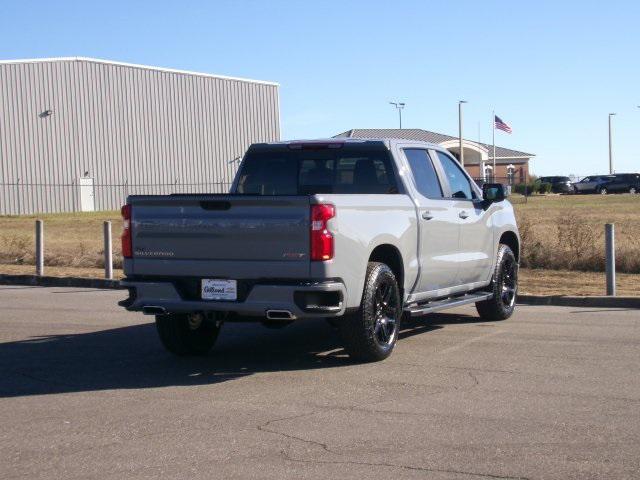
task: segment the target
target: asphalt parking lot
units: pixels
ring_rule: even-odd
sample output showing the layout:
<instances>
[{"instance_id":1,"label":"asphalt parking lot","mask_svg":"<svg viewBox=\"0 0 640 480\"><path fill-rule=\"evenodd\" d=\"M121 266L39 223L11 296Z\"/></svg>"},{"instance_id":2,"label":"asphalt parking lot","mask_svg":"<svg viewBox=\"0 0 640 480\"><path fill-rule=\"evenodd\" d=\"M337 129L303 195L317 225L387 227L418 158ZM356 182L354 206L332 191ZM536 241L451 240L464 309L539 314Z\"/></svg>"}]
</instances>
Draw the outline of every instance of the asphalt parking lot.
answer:
<instances>
[{"instance_id":1,"label":"asphalt parking lot","mask_svg":"<svg viewBox=\"0 0 640 480\"><path fill-rule=\"evenodd\" d=\"M299 323L276 332L255 324L226 324L215 351L206 358L174 359L161 348L150 318L124 312L115 305L124 292L79 289L0 286L0 478L267 478L394 478L466 479L481 478L639 478L640 472L640 315L639 311L521 306L511 320L498 323L480 322L471 307L434 315L407 323L392 358L380 364L354 364L345 357L330 326L323 321Z\"/></svg>"}]
</instances>

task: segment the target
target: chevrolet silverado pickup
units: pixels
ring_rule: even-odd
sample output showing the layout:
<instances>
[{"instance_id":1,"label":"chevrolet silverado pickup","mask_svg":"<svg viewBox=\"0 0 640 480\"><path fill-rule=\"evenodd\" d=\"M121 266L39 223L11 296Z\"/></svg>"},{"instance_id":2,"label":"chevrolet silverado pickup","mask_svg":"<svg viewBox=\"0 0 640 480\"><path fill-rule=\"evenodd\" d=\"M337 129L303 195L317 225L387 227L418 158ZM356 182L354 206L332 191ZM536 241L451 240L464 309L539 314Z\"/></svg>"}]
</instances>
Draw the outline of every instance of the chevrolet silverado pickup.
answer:
<instances>
[{"instance_id":1,"label":"chevrolet silverado pickup","mask_svg":"<svg viewBox=\"0 0 640 480\"><path fill-rule=\"evenodd\" d=\"M448 151L434 144L394 139L334 139L253 144L240 164L229 194L188 194L130 196L122 210L124 221L122 244L125 276L121 284L129 290L129 297L119 303L126 309L155 316L158 333L164 348L177 355L206 354L214 344L223 322L255 320L271 327L323 317L338 329L347 353L360 361L376 361L388 357L396 344L402 318L473 303L482 319L502 321L513 314L516 299L520 241L512 207L501 184L484 184L481 190Z\"/></svg>"}]
</instances>

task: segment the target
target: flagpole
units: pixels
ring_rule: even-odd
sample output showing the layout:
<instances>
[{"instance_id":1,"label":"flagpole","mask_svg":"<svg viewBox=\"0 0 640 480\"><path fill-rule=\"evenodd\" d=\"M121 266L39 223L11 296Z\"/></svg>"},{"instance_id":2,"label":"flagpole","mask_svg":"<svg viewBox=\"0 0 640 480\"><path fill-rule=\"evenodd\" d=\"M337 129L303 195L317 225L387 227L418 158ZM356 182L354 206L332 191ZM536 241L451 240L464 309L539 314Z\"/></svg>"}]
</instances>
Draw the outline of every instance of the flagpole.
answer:
<instances>
[{"instance_id":1,"label":"flagpole","mask_svg":"<svg viewBox=\"0 0 640 480\"><path fill-rule=\"evenodd\" d=\"M492 171L493 181L495 181L496 175L496 155L495 134L495 109L492 114L492 118L493 146L493 169Z\"/></svg>"}]
</instances>

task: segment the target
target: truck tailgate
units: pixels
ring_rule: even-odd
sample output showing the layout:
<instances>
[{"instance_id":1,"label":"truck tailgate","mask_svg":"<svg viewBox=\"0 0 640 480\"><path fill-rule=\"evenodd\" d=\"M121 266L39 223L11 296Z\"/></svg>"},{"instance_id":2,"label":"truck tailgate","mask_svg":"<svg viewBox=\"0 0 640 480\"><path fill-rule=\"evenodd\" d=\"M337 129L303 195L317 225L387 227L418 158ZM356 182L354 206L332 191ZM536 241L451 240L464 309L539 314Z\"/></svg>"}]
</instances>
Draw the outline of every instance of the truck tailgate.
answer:
<instances>
[{"instance_id":1,"label":"truck tailgate","mask_svg":"<svg viewBox=\"0 0 640 480\"><path fill-rule=\"evenodd\" d=\"M129 199L132 209L133 258L132 273L139 275L214 276L233 278L308 278L310 268L309 253L310 248L309 229L310 204L308 196L185 195L165 196L134 196Z\"/></svg>"}]
</instances>

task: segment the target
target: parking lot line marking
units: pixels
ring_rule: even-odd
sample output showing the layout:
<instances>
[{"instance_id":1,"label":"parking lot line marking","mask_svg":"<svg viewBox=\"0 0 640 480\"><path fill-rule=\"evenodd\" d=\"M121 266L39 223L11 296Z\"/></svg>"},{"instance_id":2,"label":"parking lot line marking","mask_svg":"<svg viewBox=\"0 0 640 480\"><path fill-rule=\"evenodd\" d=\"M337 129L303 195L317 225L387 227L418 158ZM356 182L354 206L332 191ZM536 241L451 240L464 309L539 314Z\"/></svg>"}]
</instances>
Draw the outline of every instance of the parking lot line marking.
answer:
<instances>
[{"instance_id":1,"label":"parking lot line marking","mask_svg":"<svg viewBox=\"0 0 640 480\"><path fill-rule=\"evenodd\" d=\"M439 354L444 354L453 352L465 347L470 344L474 343L492 336L500 335L500 334L504 333L504 330L497 330L486 334L477 336L462 342L456 345L449 347L437 352Z\"/></svg>"}]
</instances>

